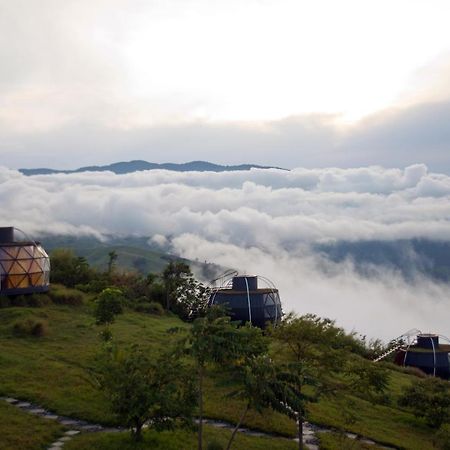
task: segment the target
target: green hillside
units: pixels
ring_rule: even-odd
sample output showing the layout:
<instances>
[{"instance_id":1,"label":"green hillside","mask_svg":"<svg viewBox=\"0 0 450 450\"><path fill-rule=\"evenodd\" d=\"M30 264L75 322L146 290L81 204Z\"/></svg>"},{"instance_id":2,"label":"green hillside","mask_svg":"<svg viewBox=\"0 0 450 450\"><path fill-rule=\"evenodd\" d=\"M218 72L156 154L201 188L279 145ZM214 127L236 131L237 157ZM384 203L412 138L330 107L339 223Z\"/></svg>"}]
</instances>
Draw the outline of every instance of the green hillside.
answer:
<instances>
[{"instance_id":1,"label":"green hillside","mask_svg":"<svg viewBox=\"0 0 450 450\"><path fill-rule=\"evenodd\" d=\"M100 345L98 328L92 316L92 296L81 293L83 304L76 306L51 304L37 308L11 307L0 309L0 394L34 402L60 414L104 424L117 425L117 420L110 410L105 395L95 387L88 373ZM388 396L391 400L386 404L374 404L345 390L332 397L326 397L310 407L310 421L339 430L346 430L395 448L424 450L434 448L431 437L433 432L423 421L414 417L409 411L398 408L396 401L402 388L418 378L389 368L390 376ZM126 310L111 327L115 339L120 347L138 343L151 354L167 346L175 336L167 331L177 326L188 330L190 326L170 313L158 316ZM180 431L157 433L153 431L146 433L144 442L138 445L132 444L128 435L97 433L78 436L64 446L67 450L91 449L195 449L195 431ZM244 421L246 427L281 436L269 438L239 435L233 449L296 449L295 442L285 439L295 437L295 422L285 416L268 409L261 414L251 410ZM37 431L34 447L21 446L21 434L30 428L23 413L0 403L0 449L45 448L60 431L59 426L41 427L44 419L32 418ZM226 387L220 374L212 368L208 371L205 398L205 416L236 423L242 409L242 402L226 395L232 387ZM347 442L346 438L336 433L323 434L321 448L328 449L355 448L378 448L357 441ZM43 337L25 337L14 334L14 324L28 320L45 321L47 332ZM206 439L225 443L231 431L206 427ZM343 409L350 403L357 416L354 421L349 421Z\"/></svg>"},{"instance_id":2,"label":"green hillside","mask_svg":"<svg viewBox=\"0 0 450 450\"><path fill-rule=\"evenodd\" d=\"M58 248L63 248L72 249L76 255L85 257L90 265L100 270L106 270L109 258L108 254L112 251L116 252L118 256L116 264L119 269L134 271L144 274L161 272L170 260L184 261L189 264L198 277L205 281L209 281L225 271L223 267L204 261L191 261L166 252L150 245L148 237L111 237L106 240L102 241L93 237L84 237L47 235L39 238L45 248L49 253Z\"/></svg>"}]
</instances>

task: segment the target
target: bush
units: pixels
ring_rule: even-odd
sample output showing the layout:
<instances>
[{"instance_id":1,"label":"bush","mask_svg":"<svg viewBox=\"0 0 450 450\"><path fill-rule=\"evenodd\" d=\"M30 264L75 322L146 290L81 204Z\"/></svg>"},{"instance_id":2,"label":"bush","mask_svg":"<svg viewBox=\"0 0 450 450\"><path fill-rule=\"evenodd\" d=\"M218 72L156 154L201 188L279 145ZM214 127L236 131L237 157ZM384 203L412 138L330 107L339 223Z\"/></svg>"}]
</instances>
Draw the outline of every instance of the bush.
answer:
<instances>
[{"instance_id":1,"label":"bush","mask_svg":"<svg viewBox=\"0 0 450 450\"><path fill-rule=\"evenodd\" d=\"M446 381L435 378L428 377L417 381L404 389L402 394L398 400L399 406L410 408L416 417L423 417L429 426L437 429L442 425L446 423L450 420L450 384Z\"/></svg>"},{"instance_id":2,"label":"bush","mask_svg":"<svg viewBox=\"0 0 450 450\"><path fill-rule=\"evenodd\" d=\"M446 424L442 426L441 427L435 436L435 440L439 447L437 447L443 450L450 450L450 424Z\"/></svg>"},{"instance_id":3,"label":"bush","mask_svg":"<svg viewBox=\"0 0 450 450\"><path fill-rule=\"evenodd\" d=\"M160 316L164 314L164 309L160 303L154 302L141 302L143 303L138 303L134 308L136 311L151 314Z\"/></svg>"},{"instance_id":4,"label":"bush","mask_svg":"<svg viewBox=\"0 0 450 450\"><path fill-rule=\"evenodd\" d=\"M11 306L20 307L24 307L28 306L28 302L26 297L23 295L18 295L20 296L15 296L11 298Z\"/></svg>"},{"instance_id":5,"label":"bush","mask_svg":"<svg viewBox=\"0 0 450 450\"><path fill-rule=\"evenodd\" d=\"M29 296L28 296L27 300L28 306L33 307L41 307L46 306L52 303L52 301L48 294L33 294Z\"/></svg>"},{"instance_id":6,"label":"bush","mask_svg":"<svg viewBox=\"0 0 450 450\"><path fill-rule=\"evenodd\" d=\"M96 324L109 324L114 322L115 316L123 312L123 294L121 290L116 288L107 288L102 291L98 297L95 303L94 315L96 319Z\"/></svg>"},{"instance_id":7,"label":"bush","mask_svg":"<svg viewBox=\"0 0 450 450\"><path fill-rule=\"evenodd\" d=\"M21 320L14 323L13 328L13 333L17 336L24 337L29 336L40 337L44 336L48 334L48 326L47 322L41 320L29 319L24 319L26 320Z\"/></svg>"},{"instance_id":8,"label":"bush","mask_svg":"<svg viewBox=\"0 0 450 450\"><path fill-rule=\"evenodd\" d=\"M55 304L60 304L78 306L83 304L83 294L77 290L60 287L52 287L48 295Z\"/></svg>"},{"instance_id":9,"label":"bush","mask_svg":"<svg viewBox=\"0 0 450 450\"><path fill-rule=\"evenodd\" d=\"M56 249L50 254L51 266L51 278L52 282L62 283L70 287L73 287L77 284L88 284L94 275L93 271L89 266L85 258L76 256L72 249Z\"/></svg>"},{"instance_id":10,"label":"bush","mask_svg":"<svg viewBox=\"0 0 450 450\"><path fill-rule=\"evenodd\" d=\"M11 301L9 297L4 296L0 296L0 308L4 308L12 306L11 305Z\"/></svg>"}]
</instances>

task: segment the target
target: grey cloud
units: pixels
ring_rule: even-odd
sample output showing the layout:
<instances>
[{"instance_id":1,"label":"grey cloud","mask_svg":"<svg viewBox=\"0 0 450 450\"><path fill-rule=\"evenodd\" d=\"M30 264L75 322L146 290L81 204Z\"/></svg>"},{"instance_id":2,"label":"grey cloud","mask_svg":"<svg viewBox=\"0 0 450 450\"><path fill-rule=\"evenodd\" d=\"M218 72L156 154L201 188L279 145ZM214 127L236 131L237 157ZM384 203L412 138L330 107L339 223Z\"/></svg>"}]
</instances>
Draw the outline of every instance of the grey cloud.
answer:
<instances>
[{"instance_id":1,"label":"grey cloud","mask_svg":"<svg viewBox=\"0 0 450 450\"><path fill-rule=\"evenodd\" d=\"M349 329L354 327L373 336L390 337L410 327L429 328L448 334L448 309L449 287L420 277L410 284L393 271L383 270L371 279L360 276L351 262L335 264L312 252L313 244L321 242L421 238L450 240L450 176L428 172L427 166L413 165L404 170L375 167L340 169L253 170L246 172L217 173L152 171L121 175L106 172L26 177L15 171L0 167L0 208L2 212L1 225L14 225L36 235L43 232L103 236L110 234L153 236L153 244L170 245L177 252L189 258L213 261L220 264L268 276L274 280L281 289L286 308L304 312L309 311L336 318ZM389 315L397 319L390 321L384 320Z\"/></svg>"}]
</instances>

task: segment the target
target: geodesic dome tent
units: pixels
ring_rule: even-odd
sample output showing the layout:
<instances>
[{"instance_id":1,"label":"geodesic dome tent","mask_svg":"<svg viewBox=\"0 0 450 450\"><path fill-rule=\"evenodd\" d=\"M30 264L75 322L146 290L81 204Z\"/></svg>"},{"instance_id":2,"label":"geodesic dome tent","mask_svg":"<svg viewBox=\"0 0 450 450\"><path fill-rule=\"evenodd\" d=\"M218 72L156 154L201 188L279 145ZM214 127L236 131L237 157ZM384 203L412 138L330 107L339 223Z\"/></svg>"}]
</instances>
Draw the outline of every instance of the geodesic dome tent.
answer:
<instances>
[{"instance_id":1,"label":"geodesic dome tent","mask_svg":"<svg viewBox=\"0 0 450 450\"><path fill-rule=\"evenodd\" d=\"M0 227L0 295L13 295L28 294L48 291L49 287L50 265L50 261L48 255L39 243L28 239L25 235L25 240L15 241L14 227Z\"/></svg>"},{"instance_id":2,"label":"geodesic dome tent","mask_svg":"<svg viewBox=\"0 0 450 450\"><path fill-rule=\"evenodd\" d=\"M281 302L278 291L272 282L266 278L259 276L239 275L234 271L228 271L220 277L212 282L211 293L209 300L209 306L216 305L224 305L227 309L232 319L244 323L249 321L252 325L264 328L268 322L275 324L281 320L282 314ZM263 283L264 287L258 287L258 280Z\"/></svg>"},{"instance_id":3,"label":"geodesic dome tent","mask_svg":"<svg viewBox=\"0 0 450 450\"><path fill-rule=\"evenodd\" d=\"M388 348L385 352L373 360L376 362L382 360L394 352L394 361L397 365L416 367L426 374L439 377L446 379L450 379L450 340L446 337L442 335L431 333L424 333L418 329L412 329L391 341Z\"/></svg>"}]
</instances>

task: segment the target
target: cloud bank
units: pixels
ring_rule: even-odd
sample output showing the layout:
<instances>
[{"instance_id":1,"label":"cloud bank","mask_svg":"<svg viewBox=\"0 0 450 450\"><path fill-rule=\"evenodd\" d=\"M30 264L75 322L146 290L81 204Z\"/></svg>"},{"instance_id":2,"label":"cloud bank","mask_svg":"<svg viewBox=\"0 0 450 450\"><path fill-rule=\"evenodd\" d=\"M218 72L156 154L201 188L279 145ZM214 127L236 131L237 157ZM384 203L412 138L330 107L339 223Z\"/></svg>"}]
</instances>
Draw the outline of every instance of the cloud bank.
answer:
<instances>
[{"instance_id":1,"label":"cloud bank","mask_svg":"<svg viewBox=\"0 0 450 450\"><path fill-rule=\"evenodd\" d=\"M337 169L256 170L218 173L151 171L117 175L108 172L26 177L13 170L0 167L0 205L2 226L13 225L37 236L43 233L93 235L100 237L110 234L152 236L153 242L167 247L185 257L213 262L271 278L280 289L286 311L293 309L301 313L311 312L337 319L346 328L389 339L412 327L448 334L450 287L421 277L409 284L397 274L386 270L369 279L358 274L351 262L333 263L313 251L313 244L342 241L414 239L419 238L450 241L450 176L430 172L422 163L401 170L372 167Z\"/></svg>"}]
</instances>

